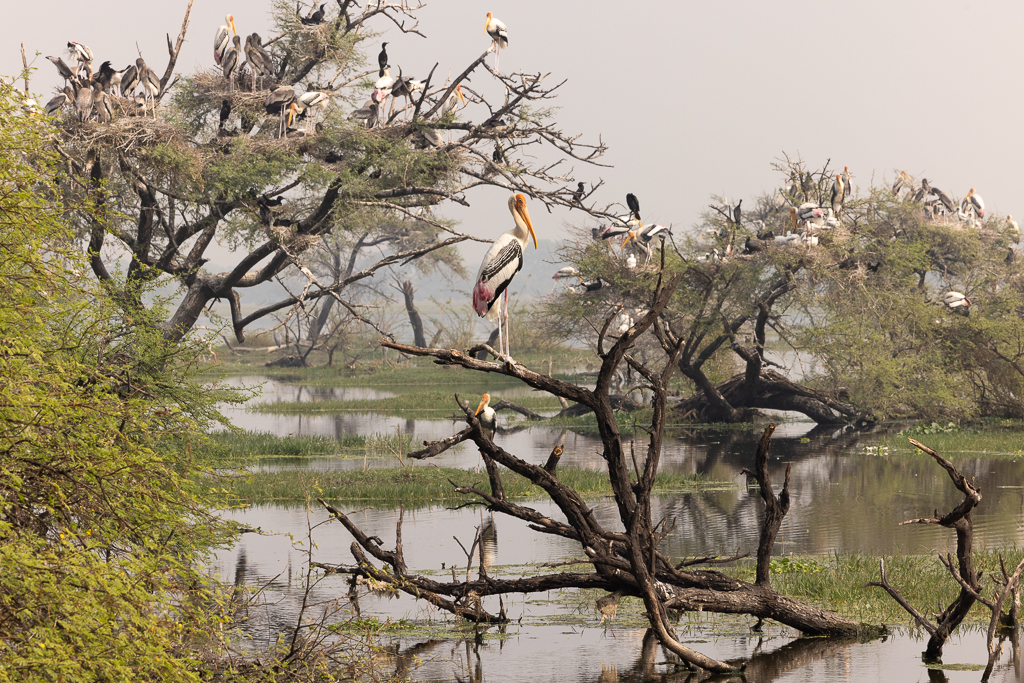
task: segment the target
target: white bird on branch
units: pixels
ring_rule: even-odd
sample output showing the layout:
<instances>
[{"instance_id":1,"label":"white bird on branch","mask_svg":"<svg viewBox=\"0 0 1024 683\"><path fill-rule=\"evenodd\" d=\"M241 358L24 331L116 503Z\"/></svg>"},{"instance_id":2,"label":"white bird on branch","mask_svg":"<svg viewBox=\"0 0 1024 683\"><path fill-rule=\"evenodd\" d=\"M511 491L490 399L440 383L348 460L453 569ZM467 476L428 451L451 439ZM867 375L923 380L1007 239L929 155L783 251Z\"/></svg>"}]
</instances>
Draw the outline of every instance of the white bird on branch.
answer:
<instances>
[{"instance_id":1,"label":"white bird on branch","mask_svg":"<svg viewBox=\"0 0 1024 683\"><path fill-rule=\"evenodd\" d=\"M489 433L489 437L493 439L494 434L496 430L496 413L494 409L489 406L490 396L488 393L484 393L478 406L474 414L479 418L482 427Z\"/></svg>"},{"instance_id":2,"label":"white bird on branch","mask_svg":"<svg viewBox=\"0 0 1024 683\"><path fill-rule=\"evenodd\" d=\"M504 23L492 16L492 13L488 12L485 27L485 31L492 39L492 44L491 48L495 50L495 71L498 71L498 60L501 49L507 48L508 44L508 33L507 28Z\"/></svg>"},{"instance_id":3,"label":"white bird on branch","mask_svg":"<svg viewBox=\"0 0 1024 683\"><path fill-rule=\"evenodd\" d=\"M508 207L514 218L516 226L513 230L503 233L494 243L485 256L476 278L472 296L474 310L480 316L492 320L497 319L499 334L499 348L504 340L504 348L498 352L511 362L508 334L508 286L517 272L522 268L524 260L524 249L531 236L537 249L537 240L527 208L524 195L516 194L509 198ZM502 313L501 296L504 292L504 310ZM502 315L505 322L504 338L502 333Z\"/></svg>"}]
</instances>

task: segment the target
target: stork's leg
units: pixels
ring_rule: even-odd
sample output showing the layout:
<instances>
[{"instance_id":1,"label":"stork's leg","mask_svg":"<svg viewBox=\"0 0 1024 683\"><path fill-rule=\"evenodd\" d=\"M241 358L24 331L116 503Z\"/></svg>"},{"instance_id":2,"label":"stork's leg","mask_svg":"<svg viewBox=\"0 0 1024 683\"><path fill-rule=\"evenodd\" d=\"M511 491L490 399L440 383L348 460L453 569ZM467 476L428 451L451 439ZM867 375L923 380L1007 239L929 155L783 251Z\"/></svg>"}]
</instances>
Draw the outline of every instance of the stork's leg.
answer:
<instances>
[{"instance_id":1,"label":"stork's leg","mask_svg":"<svg viewBox=\"0 0 1024 683\"><path fill-rule=\"evenodd\" d=\"M498 303L499 308L498 323L499 339L498 360L500 360L503 354L503 345L502 322L502 317L500 308L501 304L500 299Z\"/></svg>"},{"instance_id":2,"label":"stork's leg","mask_svg":"<svg viewBox=\"0 0 1024 683\"><path fill-rule=\"evenodd\" d=\"M510 330L508 308L508 288L506 287L504 294L504 307L505 329L505 341L506 347L505 354L508 359L511 360L510 349Z\"/></svg>"}]
</instances>

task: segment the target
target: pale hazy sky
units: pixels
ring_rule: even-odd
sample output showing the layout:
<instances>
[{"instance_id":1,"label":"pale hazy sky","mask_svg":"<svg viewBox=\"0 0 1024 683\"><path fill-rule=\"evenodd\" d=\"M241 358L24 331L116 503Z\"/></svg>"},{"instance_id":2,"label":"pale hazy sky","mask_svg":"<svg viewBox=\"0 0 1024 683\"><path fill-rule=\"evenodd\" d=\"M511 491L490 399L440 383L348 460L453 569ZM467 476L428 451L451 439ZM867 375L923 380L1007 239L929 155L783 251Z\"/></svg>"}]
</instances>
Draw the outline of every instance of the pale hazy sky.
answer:
<instances>
[{"instance_id":1,"label":"pale hazy sky","mask_svg":"<svg viewBox=\"0 0 1024 683\"><path fill-rule=\"evenodd\" d=\"M712 194L748 199L780 183L769 164L784 151L801 157L813 168L831 158L834 167L850 166L857 188L890 179L899 167L961 198L972 186L984 197L992 214L1024 214L1024 203L1018 198L1022 105L1020 31L1024 24L1024 2L1003 0L987 2L860 0L856 2L633 2L526 0L502 1L436 0L419 12L426 40L378 23L385 34L370 45L371 60L385 39L393 65L401 64L404 74L424 77L436 60L439 73L459 72L490 43L483 30L487 10L509 27L510 46L501 56L502 71L552 72L551 79L569 79L558 101L560 127L608 143L610 169L591 169L576 163L577 178L589 182L603 176L606 182L597 199L621 201L630 190L640 197L645 221L692 227ZM87 3L53 0L46 2L8 2L0 32L0 73L12 74L20 70L19 42L31 53L60 54L69 39L91 46L98 62L110 58L118 69L136 58L136 40L148 62L161 74L166 64L165 32L175 38L187 2L102 1ZM268 2L195 0L187 43L177 70L184 72L212 64L212 36L228 11L234 14L239 32L269 35ZM446 208L468 232L491 239L512 226L502 190L471 192L472 209ZM530 207L539 236L558 239L566 235L564 221L579 220L580 212L547 213L539 205ZM40 56L33 90L47 97L60 80L51 64ZM471 86L496 94L500 92L488 73L477 71ZM472 273L484 248L476 245L467 256Z\"/></svg>"}]
</instances>

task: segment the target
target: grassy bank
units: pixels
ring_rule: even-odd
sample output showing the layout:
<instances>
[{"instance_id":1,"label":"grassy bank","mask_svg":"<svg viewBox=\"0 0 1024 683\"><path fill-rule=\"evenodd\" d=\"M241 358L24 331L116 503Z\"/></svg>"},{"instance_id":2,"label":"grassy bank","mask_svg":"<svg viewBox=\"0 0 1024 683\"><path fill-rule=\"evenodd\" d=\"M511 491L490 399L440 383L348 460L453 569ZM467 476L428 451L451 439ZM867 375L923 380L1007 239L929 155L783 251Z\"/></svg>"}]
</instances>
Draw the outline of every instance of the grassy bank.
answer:
<instances>
[{"instance_id":1,"label":"grassy bank","mask_svg":"<svg viewBox=\"0 0 1024 683\"><path fill-rule=\"evenodd\" d=\"M478 473L460 469L424 466L339 471L325 471L292 469L262 472L222 478L213 486L213 494L225 506L278 502L291 503L318 497L350 504L386 506L464 502L465 496L454 492L451 481L463 486L475 486L489 492L486 472ZM566 468L558 471L560 481L585 496L612 495L607 473L584 469ZM692 490L720 485L693 476L667 473L659 475L655 489L660 492ZM540 498L545 495L543 490L518 476L509 473L501 480L509 498L522 499Z\"/></svg>"},{"instance_id":2,"label":"grassy bank","mask_svg":"<svg viewBox=\"0 0 1024 683\"><path fill-rule=\"evenodd\" d=\"M967 458L979 457L990 458L996 457L1013 459L1024 456L1024 430L1019 422L1004 422L998 425L984 425L977 427L961 427L951 423L942 424L936 423L918 425L898 432L878 442L878 452L887 449L890 455L914 454L924 458L931 458L908 442L911 438L931 448L944 457L954 462Z\"/></svg>"}]
</instances>

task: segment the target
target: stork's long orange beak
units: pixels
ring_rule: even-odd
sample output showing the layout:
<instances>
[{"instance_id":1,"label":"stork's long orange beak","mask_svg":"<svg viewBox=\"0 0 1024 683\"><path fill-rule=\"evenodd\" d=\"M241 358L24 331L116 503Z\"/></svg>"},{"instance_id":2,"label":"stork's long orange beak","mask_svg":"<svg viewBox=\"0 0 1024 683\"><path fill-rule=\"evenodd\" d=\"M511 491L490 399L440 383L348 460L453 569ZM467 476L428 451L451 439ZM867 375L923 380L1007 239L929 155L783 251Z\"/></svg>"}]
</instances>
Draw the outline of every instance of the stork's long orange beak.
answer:
<instances>
[{"instance_id":1,"label":"stork's long orange beak","mask_svg":"<svg viewBox=\"0 0 1024 683\"><path fill-rule=\"evenodd\" d=\"M296 114L297 109L297 105L293 102L290 106L289 114L287 124L288 127L290 127Z\"/></svg>"},{"instance_id":2,"label":"stork's long orange beak","mask_svg":"<svg viewBox=\"0 0 1024 683\"><path fill-rule=\"evenodd\" d=\"M489 402L490 398L489 394L485 393L482 397L480 402L474 414L479 416L479 414Z\"/></svg>"},{"instance_id":3,"label":"stork's long orange beak","mask_svg":"<svg viewBox=\"0 0 1024 683\"><path fill-rule=\"evenodd\" d=\"M233 15L229 15L230 24L233 32L236 36L237 35L237 31L234 24Z\"/></svg>"},{"instance_id":4,"label":"stork's long orange beak","mask_svg":"<svg viewBox=\"0 0 1024 683\"><path fill-rule=\"evenodd\" d=\"M489 25L490 22L492 18L492 13L488 11L487 16L485 23L485 32L487 32Z\"/></svg>"},{"instance_id":5,"label":"stork's long orange beak","mask_svg":"<svg viewBox=\"0 0 1024 683\"><path fill-rule=\"evenodd\" d=\"M626 239L623 241L622 246L621 244L623 250L624 249L626 245L630 240L631 239L635 239L636 235L635 231L630 231L627 235Z\"/></svg>"},{"instance_id":6,"label":"stork's long orange beak","mask_svg":"<svg viewBox=\"0 0 1024 683\"><path fill-rule=\"evenodd\" d=\"M465 106L466 102L466 100L461 90L461 85L460 85L456 87L456 92L458 96L461 100L464 106Z\"/></svg>"},{"instance_id":7,"label":"stork's long orange beak","mask_svg":"<svg viewBox=\"0 0 1024 683\"><path fill-rule=\"evenodd\" d=\"M537 240L528 211L525 198L523 194L517 194L515 198L515 206L516 210L524 220L535 245L535 249L539 248Z\"/></svg>"}]
</instances>

